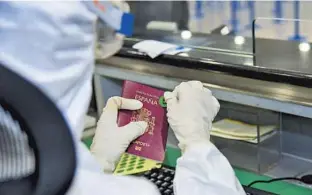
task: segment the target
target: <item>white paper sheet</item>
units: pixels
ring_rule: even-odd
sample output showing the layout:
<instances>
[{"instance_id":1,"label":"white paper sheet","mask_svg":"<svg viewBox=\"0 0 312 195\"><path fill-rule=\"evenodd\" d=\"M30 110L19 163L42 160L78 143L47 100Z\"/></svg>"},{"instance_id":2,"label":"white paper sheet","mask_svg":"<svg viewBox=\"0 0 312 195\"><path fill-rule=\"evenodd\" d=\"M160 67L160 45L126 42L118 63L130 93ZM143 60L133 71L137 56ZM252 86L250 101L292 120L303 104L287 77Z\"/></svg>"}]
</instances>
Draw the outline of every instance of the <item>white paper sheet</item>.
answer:
<instances>
[{"instance_id":1,"label":"white paper sheet","mask_svg":"<svg viewBox=\"0 0 312 195\"><path fill-rule=\"evenodd\" d=\"M152 58L154 58L162 54L174 55L178 53L190 51L191 50L190 48L186 48L173 44L163 42L152 40L145 40L143 41L142 41L133 45L133 48L145 53Z\"/></svg>"}]
</instances>

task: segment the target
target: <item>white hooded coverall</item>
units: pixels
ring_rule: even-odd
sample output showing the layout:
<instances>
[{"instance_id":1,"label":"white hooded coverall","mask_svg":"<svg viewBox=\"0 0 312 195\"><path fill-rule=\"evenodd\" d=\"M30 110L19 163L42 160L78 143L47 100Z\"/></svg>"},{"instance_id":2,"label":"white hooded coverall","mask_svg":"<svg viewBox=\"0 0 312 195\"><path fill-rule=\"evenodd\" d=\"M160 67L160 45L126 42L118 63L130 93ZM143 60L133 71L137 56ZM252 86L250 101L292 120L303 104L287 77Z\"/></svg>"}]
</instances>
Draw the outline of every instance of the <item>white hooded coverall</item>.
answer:
<instances>
[{"instance_id":1,"label":"white hooded coverall","mask_svg":"<svg viewBox=\"0 0 312 195\"><path fill-rule=\"evenodd\" d=\"M76 1L61 1L41 2L0 2L0 62L34 84L46 93L55 103L59 108L68 122L76 143L78 160L78 166L72 186L67 194L76 195L158 195L159 193L153 184L143 179L133 177L119 176L104 174L101 167L80 140L82 134L84 117L88 109L91 93L91 83L94 64L95 30L95 22L99 15L84 2ZM233 170L226 158L211 144L202 143L193 145L178 159L174 184L174 190L177 195L243 195L244 191L236 178Z\"/></svg>"}]
</instances>

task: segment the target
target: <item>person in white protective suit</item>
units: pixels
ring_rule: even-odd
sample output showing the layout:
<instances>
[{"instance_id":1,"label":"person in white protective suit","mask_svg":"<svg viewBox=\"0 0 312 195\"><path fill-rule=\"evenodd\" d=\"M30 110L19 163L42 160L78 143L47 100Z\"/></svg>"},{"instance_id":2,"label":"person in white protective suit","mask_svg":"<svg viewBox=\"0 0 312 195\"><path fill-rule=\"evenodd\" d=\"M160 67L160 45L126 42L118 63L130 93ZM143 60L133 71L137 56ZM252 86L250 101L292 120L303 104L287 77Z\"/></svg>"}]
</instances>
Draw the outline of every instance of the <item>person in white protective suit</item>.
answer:
<instances>
[{"instance_id":1,"label":"person in white protective suit","mask_svg":"<svg viewBox=\"0 0 312 195\"><path fill-rule=\"evenodd\" d=\"M127 109L134 110L142 108L142 103L136 100L131 100L115 97L109 99L98 122L90 153L80 140L83 129L83 120L88 108L91 94L91 82L94 63L95 33L94 24L98 17L114 28L114 20L108 20L99 13L100 9L96 5L98 1L89 2L71 1L67 2L52 1L50 2L0 2L0 62L4 65L33 83L48 95L55 103L61 111L68 122L75 140L77 150L78 166L72 186L67 194L72 195L159 195L157 188L150 182L141 178L126 176L115 176L111 174L115 167L116 163L131 141L143 134L147 126L146 122L133 122L123 127L117 127L116 120L118 109ZM245 194L228 161L210 141L209 131L213 120L219 109L219 104L208 89L204 88L200 81L190 81L181 84L175 88L173 92L165 92L168 112L168 121L176 136L183 154L177 161L176 173L174 181L174 194L179 195L241 195ZM113 55L122 45L122 36L117 36L108 44L116 48L106 47L106 43L102 43L102 55L106 57ZM113 2L114 6L127 10L125 2ZM31 164L23 174L31 174L35 165ZM106 7L111 3L105 2Z\"/></svg>"}]
</instances>

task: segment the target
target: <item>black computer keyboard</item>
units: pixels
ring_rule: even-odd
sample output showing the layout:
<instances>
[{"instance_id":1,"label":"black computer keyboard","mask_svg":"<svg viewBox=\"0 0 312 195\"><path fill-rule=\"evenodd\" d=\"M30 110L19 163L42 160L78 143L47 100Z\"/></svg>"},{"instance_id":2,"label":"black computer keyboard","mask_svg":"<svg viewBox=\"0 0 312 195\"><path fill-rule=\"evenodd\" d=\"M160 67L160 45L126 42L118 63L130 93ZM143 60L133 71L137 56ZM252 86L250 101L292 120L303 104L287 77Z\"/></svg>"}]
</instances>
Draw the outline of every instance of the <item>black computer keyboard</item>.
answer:
<instances>
[{"instance_id":1,"label":"black computer keyboard","mask_svg":"<svg viewBox=\"0 0 312 195\"><path fill-rule=\"evenodd\" d=\"M173 188L173 180L175 172L175 170L168 167L163 167L161 168L152 170L144 173L143 176L151 181L156 184L162 195L174 195ZM243 186L246 193L246 195L277 195L272 193L267 192L257 189L245 186Z\"/></svg>"},{"instance_id":2,"label":"black computer keyboard","mask_svg":"<svg viewBox=\"0 0 312 195\"><path fill-rule=\"evenodd\" d=\"M159 169L154 169L150 171L144 173L144 177L145 177L151 181L156 184L162 195L174 195L173 190L173 180L175 172L173 169L163 167Z\"/></svg>"}]
</instances>

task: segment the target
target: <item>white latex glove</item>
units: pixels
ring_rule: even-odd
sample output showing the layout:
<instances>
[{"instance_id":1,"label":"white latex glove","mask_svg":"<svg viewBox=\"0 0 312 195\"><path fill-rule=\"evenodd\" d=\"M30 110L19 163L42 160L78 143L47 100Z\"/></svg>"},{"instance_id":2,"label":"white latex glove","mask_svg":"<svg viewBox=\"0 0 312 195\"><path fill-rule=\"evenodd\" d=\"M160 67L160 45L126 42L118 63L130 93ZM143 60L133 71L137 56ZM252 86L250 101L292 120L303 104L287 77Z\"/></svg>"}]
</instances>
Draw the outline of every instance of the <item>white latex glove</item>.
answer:
<instances>
[{"instance_id":1,"label":"white latex glove","mask_svg":"<svg viewBox=\"0 0 312 195\"><path fill-rule=\"evenodd\" d=\"M184 82L175 88L173 92L166 92L164 96L167 103L167 113L168 121L176 136L179 142L179 146L183 153L190 145L205 142L210 143L210 131L212 127L212 122L214 118L219 111L220 105L216 98L212 95L211 91L203 87L202 83L198 81L192 81L188 82Z\"/></svg>"},{"instance_id":2,"label":"white latex glove","mask_svg":"<svg viewBox=\"0 0 312 195\"><path fill-rule=\"evenodd\" d=\"M132 122L122 127L118 127L117 124L118 109L136 110L141 109L143 105L140 101L136 100L127 99L119 97L112 97L107 101L107 105L103 110L103 112L97 124L96 132L91 147L91 152L103 167L105 172L109 173L113 171L117 162L128 147L131 142L138 137L144 133L147 127L147 123L143 121L137 122Z\"/></svg>"}]
</instances>

